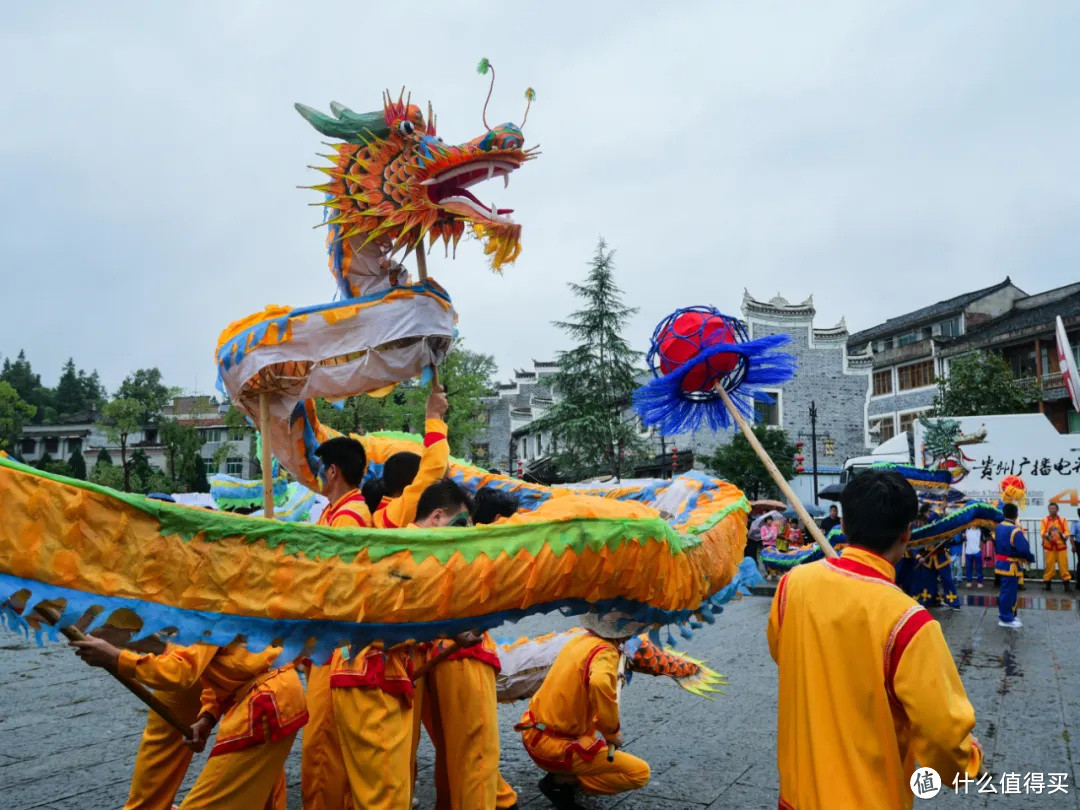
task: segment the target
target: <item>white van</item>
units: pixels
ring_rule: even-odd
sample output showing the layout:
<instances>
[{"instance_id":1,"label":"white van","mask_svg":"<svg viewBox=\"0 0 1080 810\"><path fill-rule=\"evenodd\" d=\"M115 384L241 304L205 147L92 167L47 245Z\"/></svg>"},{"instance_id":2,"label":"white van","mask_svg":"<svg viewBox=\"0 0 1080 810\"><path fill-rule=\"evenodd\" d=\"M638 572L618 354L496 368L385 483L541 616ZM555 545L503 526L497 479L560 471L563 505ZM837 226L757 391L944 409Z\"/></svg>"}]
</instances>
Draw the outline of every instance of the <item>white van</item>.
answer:
<instances>
[{"instance_id":1,"label":"white van","mask_svg":"<svg viewBox=\"0 0 1080 810\"><path fill-rule=\"evenodd\" d=\"M905 432L890 439L880 445L869 455L848 458L844 464L840 480L840 487L845 486L848 481L860 472L868 468L875 463L888 462L903 464L911 464L908 437Z\"/></svg>"}]
</instances>

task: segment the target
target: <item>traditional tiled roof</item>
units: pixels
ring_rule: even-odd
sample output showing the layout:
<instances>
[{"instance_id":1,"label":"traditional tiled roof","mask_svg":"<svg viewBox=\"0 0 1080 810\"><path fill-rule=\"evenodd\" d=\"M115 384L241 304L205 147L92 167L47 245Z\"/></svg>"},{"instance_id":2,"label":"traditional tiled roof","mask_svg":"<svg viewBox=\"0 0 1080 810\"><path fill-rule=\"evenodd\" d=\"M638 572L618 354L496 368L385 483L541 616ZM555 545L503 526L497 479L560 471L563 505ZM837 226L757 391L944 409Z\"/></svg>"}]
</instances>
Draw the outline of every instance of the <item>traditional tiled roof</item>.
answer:
<instances>
[{"instance_id":1,"label":"traditional tiled roof","mask_svg":"<svg viewBox=\"0 0 1080 810\"><path fill-rule=\"evenodd\" d=\"M878 325L851 335L848 342L853 346L921 324L925 322L963 311L970 304L988 295L1012 285L1011 279L1007 276L1003 281L991 286L950 298L902 315L891 318Z\"/></svg>"},{"instance_id":2,"label":"traditional tiled roof","mask_svg":"<svg viewBox=\"0 0 1080 810\"><path fill-rule=\"evenodd\" d=\"M1080 284L1074 284L1017 301L1009 312L974 328L966 334L949 340L945 344L944 353L951 354L991 345L1004 336L1016 333L1022 336L1054 329L1055 318L1060 315L1068 328L1080 324Z\"/></svg>"}]
</instances>

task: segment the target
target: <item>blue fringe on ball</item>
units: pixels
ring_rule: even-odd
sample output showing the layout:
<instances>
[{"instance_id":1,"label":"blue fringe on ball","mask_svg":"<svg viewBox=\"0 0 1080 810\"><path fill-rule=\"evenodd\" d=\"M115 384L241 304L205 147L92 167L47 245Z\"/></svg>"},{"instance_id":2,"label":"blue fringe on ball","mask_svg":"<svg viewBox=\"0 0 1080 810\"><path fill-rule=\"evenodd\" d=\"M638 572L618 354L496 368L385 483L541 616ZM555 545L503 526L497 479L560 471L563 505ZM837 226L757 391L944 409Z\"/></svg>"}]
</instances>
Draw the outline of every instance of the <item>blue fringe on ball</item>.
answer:
<instances>
[{"instance_id":1,"label":"blue fringe on ball","mask_svg":"<svg viewBox=\"0 0 1080 810\"><path fill-rule=\"evenodd\" d=\"M733 403L743 416L752 422L756 420L754 401L774 402L761 388L783 384L794 377L797 366L796 357L776 350L791 341L788 335L774 335L739 343L721 343L705 348L691 360L663 376L658 376L634 392L634 407L644 425L655 428L665 436L693 432L705 424L713 431L732 428L734 422L717 392L698 392L692 397L682 389L682 382L691 369L713 357L722 354L738 354L743 373L733 389L727 389ZM739 368L721 380L738 377Z\"/></svg>"}]
</instances>

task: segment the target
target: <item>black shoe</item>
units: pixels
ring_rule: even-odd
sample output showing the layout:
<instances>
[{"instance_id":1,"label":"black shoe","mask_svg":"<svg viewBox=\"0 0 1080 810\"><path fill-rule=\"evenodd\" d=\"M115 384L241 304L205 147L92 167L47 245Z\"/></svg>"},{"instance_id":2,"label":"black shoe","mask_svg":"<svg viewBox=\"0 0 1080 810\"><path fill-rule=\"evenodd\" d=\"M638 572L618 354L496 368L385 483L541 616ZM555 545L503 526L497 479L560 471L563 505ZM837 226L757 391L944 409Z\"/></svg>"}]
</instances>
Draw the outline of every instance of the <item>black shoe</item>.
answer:
<instances>
[{"instance_id":1,"label":"black shoe","mask_svg":"<svg viewBox=\"0 0 1080 810\"><path fill-rule=\"evenodd\" d=\"M574 798L574 786L556 782L553 775L548 773L539 782L539 789L552 804L556 810L586 810L577 803Z\"/></svg>"}]
</instances>

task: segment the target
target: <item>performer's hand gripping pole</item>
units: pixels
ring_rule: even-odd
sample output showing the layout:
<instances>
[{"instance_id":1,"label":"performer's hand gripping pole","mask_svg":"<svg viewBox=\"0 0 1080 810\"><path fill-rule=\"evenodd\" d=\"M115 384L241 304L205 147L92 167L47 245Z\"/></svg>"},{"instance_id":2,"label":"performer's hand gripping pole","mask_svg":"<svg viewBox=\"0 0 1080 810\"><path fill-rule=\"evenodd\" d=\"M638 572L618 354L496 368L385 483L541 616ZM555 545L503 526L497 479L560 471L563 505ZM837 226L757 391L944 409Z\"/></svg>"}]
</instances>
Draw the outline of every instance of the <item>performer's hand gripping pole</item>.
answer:
<instances>
[{"instance_id":1,"label":"performer's hand gripping pole","mask_svg":"<svg viewBox=\"0 0 1080 810\"><path fill-rule=\"evenodd\" d=\"M621 713L621 692L626 679L627 656L624 651L620 650L617 672L616 693L616 703L620 708ZM608 762L613 762L616 748L615 743L608 743L607 758Z\"/></svg>"},{"instance_id":2,"label":"performer's hand gripping pole","mask_svg":"<svg viewBox=\"0 0 1080 810\"><path fill-rule=\"evenodd\" d=\"M112 668L105 668L110 674L141 701L161 717L180 734L187 740L192 739L192 732L190 727L181 720L162 702L150 691L142 685L125 677ZM46 605L39 605L33 610L50 624L55 626L61 618L60 613L53 607ZM70 626L59 628L59 632L70 641L81 641L87 638L79 629Z\"/></svg>"},{"instance_id":3,"label":"performer's hand gripping pole","mask_svg":"<svg viewBox=\"0 0 1080 810\"><path fill-rule=\"evenodd\" d=\"M799 498L791 488L754 433L752 428L735 406L722 384L716 384L715 389L732 417L778 487L796 511L807 530L819 545L826 556L834 558L838 555L817 525L813 521Z\"/></svg>"}]
</instances>

